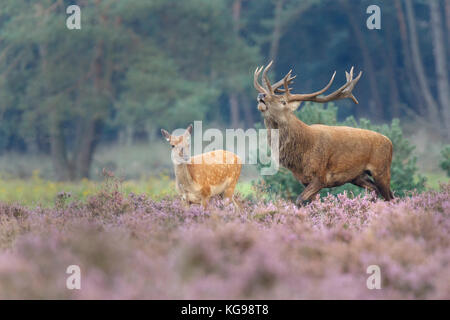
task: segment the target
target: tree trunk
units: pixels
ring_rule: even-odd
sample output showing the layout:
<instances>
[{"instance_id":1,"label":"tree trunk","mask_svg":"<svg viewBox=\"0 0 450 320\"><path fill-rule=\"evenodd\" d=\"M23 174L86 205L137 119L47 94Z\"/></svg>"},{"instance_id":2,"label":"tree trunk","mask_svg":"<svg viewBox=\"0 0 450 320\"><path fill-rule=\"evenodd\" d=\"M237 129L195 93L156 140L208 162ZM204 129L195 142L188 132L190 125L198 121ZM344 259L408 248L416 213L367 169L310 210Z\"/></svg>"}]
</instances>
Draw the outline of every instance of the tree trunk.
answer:
<instances>
[{"instance_id":1,"label":"tree trunk","mask_svg":"<svg viewBox=\"0 0 450 320\"><path fill-rule=\"evenodd\" d=\"M62 181L68 180L72 178L72 176L69 164L66 153L66 147L64 139L64 134L62 131L61 125L58 120L53 116L51 120L50 137L51 157L54 170L55 170L55 175L57 180Z\"/></svg>"},{"instance_id":2,"label":"tree trunk","mask_svg":"<svg viewBox=\"0 0 450 320\"><path fill-rule=\"evenodd\" d=\"M441 19L441 14L438 1L429 1L430 11L431 25L433 45L433 51L435 62L435 67L437 79L438 97L439 102L442 112L444 128L447 136L449 138L450 105L449 107L450 98L449 85L447 71L446 52L444 43L444 34L443 30L444 28Z\"/></svg>"},{"instance_id":3,"label":"tree trunk","mask_svg":"<svg viewBox=\"0 0 450 320\"><path fill-rule=\"evenodd\" d=\"M231 115L231 124L233 128L238 128L239 124L239 105L238 100L237 93L230 93L229 96L229 100Z\"/></svg>"},{"instance_id":4,"label":"tree trunk","mask_svg":"<svg viewBox=\"0 0 450 320\"><path fill-rule=\"evenodd\" d=\"M232 8L233 26L234 31L237 36L240 30L240 20L242 4L242 0L234 0Z\"/></svg>"},{"instance_id":5,"label":"tree trunk","mask_svg":"<svg viewBox=\"0 0 450 320\"><path fill-rule=\"evenodd\" d=\"M416 26L414 10L413 5L411 0L406 0L406 15L408 23L412 56L412 60L421 91L427 106L427 110L428 120L439 130L441 127L441 122L439 116L439 111L436 102L433 97L429 88L424 67L422 63L421 54L420 49L418 43L418 37L416 31Z\"/></svg>"},{"instance_id":6,"label":"tree trunk","mask_svg":"<svg viewBox=\"0 0 450 320\"><path fill-rule=\"evenodd\" d=\"M269 57L270 55L270 60L274 61L273 65L272 66L273 70L275 70L275 66L276 60L278 53L281 36L282 21L281 18L284 2L284 0L277 0L275 5L274 18L274 23L270 48Z\"/></svg>"},{"instance_id":7,"label":"tree trunk","mask_svg":"<svg viewBox=\"0 0 450 320\"><path fill-rule=\"evenodd\" d=\"M410 106L419 105L425 105L424 97L419 94L420 90L419 86L413 72L413 64L411 58L410 50L408 44L408 39L407 28L400 0L395 0L395 4L399 28L399 32L401 41L402 49L402 53L404 64L404 71L408 79L409 85L409 90L406 94L407 98L407 101ZM424 110L419 107L418 114L422 114L422 116L425 116Z\"/></svg>"},{"instance_id":8,"label":"tree trunk","mask_svg":"<svg viewBox=\"0 0 450 320\"><path fill-rule=\"evenodd\" d=\"M95 113L91 114L87 114L85 118L80 120L79 128L82 129L80 133L76 138L78 143L73 156L73 164L75 172L75 179L88 178L95 148L97 140L97 131L102 122ZM104 64L104 44L101 39L96 45L93 63L94 77L94 88L97 94L103 96L105 91L110 86L108 78L104 79L108 73L108 70ZM101 22L105 20L105 16L101 16Z\"/></svg>"},{"instance_id":9,"label":"tree trunk","mask_svg":"<svg viewBox=\"0 0 450 320\"><path fill-rule=\"evenodd\" d=\"M450 51L450 1L446 0L445 2L444 0L445 8L446 23L447 29L447 46L448 50Z\"/></svg>"},{"instance_id":10,"label":"tree trunk","mask_svg":"<svg viewBox=\"0 0 450 320\"><path fill-rule=\"evenodd\" d=\"M344 0L340 2L342 2L346 8L345 11L347 15L354 34L361 50L363 57L364 68L367 69L365 73L368 78L371 92L373 99L373 103L369 103L369 106L372 116L378 119L384 119L384 110L375 74L375 70L369 48L366 43L365 39L358 21L356 21L355 17L352 12L351 8L347 1L348 0Z\"/></svg>"},{"instance_id":11,"label":"tree trunk","mask_svg":"<svg viewBox=\"0 0 450 320\"><path fill-rule=\"evenodd\" d=\"M254 127L254 121L255 123L253 112L252 113L254 107L249 101L248 97L245 95L246 96L241 96L241 101L243 108L244 112L244 116L246 128L249 128Z\"/></svg>"},{"instance_id":12,"label":"tree trunk","mask_svg":"<svg viewBox=\"0 0 450 320\"><path fill-rule=\"evenodd\" d=\"M390 101L389 112L391 115L391 117L400 117L400 104L399 91L397 83L398 80L396 76L394 59L395 51L394 47L392 43L392 39L390 35L387 35L387 54L385 58L389 85L389 90L390 94L389 95Z\"/></svg>"},{"instance_id":13,"label":"tree trunk","mask_svg":"<svg viewBox=\"0 0 450 320\"><path fill-rule=\"evenodd\" d=\"M50 135L50 151L53 167L55 173L56 179L60 181L67 180L71 178L71 172L69 164L67 157L64 133L62 129L62 125L57 112L52 105L49 121L50 121L49 127ZM44 72L46 72L48 68L47 59L47 49L45 45L39 45L39 53L41 57L42 61L42 67ZM50 94L49 85L45 80L43 87L46 93L46 94Z\"/></svg>"},{"instance_id":14,"label":"tree trunk","mask_svg":"<svg viewBox=\"0 0 450 320\"><path fill-rule=\"evenodd\" d=\"M74 163L75 179L88 178L94 152L97 140L97 133L99 121L90 119L83 123L82 127L83 129L82 133L78 139L78 147L74 156Z\"/></svg>"},{"instance_id":15,"label":"tree trunk","mask_svg":"<svg viewBox=\"0 0 450 320\"><path fill-rule=\"evenodd\" d=\"M233 91L228 94L230 109L230 119L232 128L237 128L239 125L239 121L240 107L238 97L238 91L231 89ZM232 7L233 28L234 32L234 37L237 39L239 36L242 1L243 0L234 0Z\"/></svg>"}]
</instances>

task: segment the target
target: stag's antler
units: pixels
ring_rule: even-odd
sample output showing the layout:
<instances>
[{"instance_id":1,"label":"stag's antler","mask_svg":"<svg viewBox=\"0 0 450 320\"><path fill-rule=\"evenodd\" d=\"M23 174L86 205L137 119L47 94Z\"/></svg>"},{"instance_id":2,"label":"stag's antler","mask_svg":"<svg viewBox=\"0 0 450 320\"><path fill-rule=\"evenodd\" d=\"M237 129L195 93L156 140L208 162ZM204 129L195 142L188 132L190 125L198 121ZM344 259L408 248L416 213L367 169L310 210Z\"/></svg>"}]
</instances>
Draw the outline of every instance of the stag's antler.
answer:
<instances>
[{"instance_id":1,"label":"stag's antler","mask_svg":"<svg viewBox=\"0 0 450 320\"><path fill-rule=\"evenodd\" d=\"M268 95L272 95L275 93L284 93L286 89L281 89L282 86L285 85L285 78L288 85L290 85L297 76L291 76L292 70L289 71L286 77L277 82L273 85L271 85L267 75L268 70L269 70L273 63L273 60L264 68L263 77L266 87L266 88L259 84L258 80L261 72L264 66L259 67L255 70L254 75L254 86L257 91L264 93Z\"/></svg>"},{"instance_id":2,"label":"stag's antler","mask_svg":"<svg viewBox=\"0 0 450 320\"><path fill-rule=\"evenodd\" d=\"M274 91L276 93L282 93L286 92L286 89L281 89L282 86L285 85L289 86L290 84L294 83L293 78L294 80L297 76L298 75L292 76L291 77L292 70L292 68L286 75L285 77L273 85ZM286 78L286 82L285 84L285 80Z\"/></svg>"},{"instance_id":3,"label":"stag's antler","mask_svg":"<svg viewBox=\"0 0 450 320\"><path fill-rule=\"evenodd\" d=\"M291 94L290 92L288 78L290 77L289 72L283 80L284 82L286 99L290 102L297 101L309 101L318 102L322 103L346 98L350 98L354 103L358 104L357 100L352 93L352 91L356 84L359 80L362 75L362 70L359 74L354 80L353 77L353 72L354 68L352 67L349 73L346 71L346 76L347 82L336 91L326 96L320 97L318 96L320 95L329 89L335 78L336 72L334 72L332 77L328 84L322 89L316 92L308 94Z\"/></svg>"},{"instance_id":4,"label":"stag's antler","mask_svg":"<svg viewBox=\"0 0 450 320\"><path fill-rule=\"evenodd\" d=\"M257 91L261 93L267 94L267 93L266 89L261 86L258 81L259 76L262 70L263 66L259 67L257 67L254 73L254 86Z\"/></svg>"}]
</instances>

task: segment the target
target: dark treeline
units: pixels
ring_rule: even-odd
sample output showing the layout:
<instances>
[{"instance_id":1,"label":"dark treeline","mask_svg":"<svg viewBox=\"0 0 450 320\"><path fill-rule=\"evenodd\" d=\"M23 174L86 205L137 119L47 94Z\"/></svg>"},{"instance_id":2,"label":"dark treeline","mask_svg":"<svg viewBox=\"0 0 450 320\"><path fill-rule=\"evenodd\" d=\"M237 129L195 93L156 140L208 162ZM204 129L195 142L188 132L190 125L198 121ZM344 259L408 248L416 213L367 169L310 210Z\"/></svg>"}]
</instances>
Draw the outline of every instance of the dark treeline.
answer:
<instances>
[{"instance_id":1,"label":"dark treeline","mask_svg":"<svg viewBox=\"0 0 450 320\"><path fill-rule=\"evenodd\" d=\"M450 113L449 106L450 0L387 0L383 1L321 0L101 0L68 1L58 0L3 0L0 12L0 151L44 152L51 154L55 172L59 179L77 179L88 175L93 155L98 144L109 142L131 143L138 139L154 139L161 127L172 129L185 126L194 120L202 120L229 127L251 127L260 120L255 102L256 92L251 85L255 67L274 59L272 78L276 81L292 68L298 76L293 91L307 92L322 88L336 69L337 77L331 90L345 82L344 72L354 65L357 72L364 70L363 77L354 92L361 104L355 105L346 101L339 102L341 116L367 117L376 122L384 122L396 117L406 119L448 138ZM66 26L66 7L74 3L81 7L81 30L68 30ZM366 9L371 3L381 7L381 30L368 30Z\"/></svg>"}]
</instances>

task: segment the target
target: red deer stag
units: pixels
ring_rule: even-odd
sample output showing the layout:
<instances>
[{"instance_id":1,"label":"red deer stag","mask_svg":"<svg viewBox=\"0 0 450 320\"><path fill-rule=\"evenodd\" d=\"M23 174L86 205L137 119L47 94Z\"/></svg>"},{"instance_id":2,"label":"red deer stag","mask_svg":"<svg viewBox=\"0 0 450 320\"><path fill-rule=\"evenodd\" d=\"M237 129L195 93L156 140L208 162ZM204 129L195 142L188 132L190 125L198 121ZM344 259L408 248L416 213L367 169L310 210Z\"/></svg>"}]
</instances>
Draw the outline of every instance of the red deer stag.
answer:
<instances>
[{"instance_id":1,"label":"red deer stag","mask_svg":"<svg viewBox=\"0 0 450 320\"><path fill-rule=\"evenodd\" d=\"M231 152L223 150L217 150L190 157L190 134L192 130L192 125L190 125L183 135L177 136L169 134L166 130L161 129L162 134L170 144L173 150L172 158L173 157L176 180L176 190L182 197L187 204L194 203L201 203L205 209L211 196L222 194L224 198L231 200L235 206L239 207L233 196L235 187L238 181L240 175L242 164L241 159L235 154Z\"/></svg>"},{"instance_id":2,"label":"red deer stag","mask_svg":"<svg viewBox=\"0 0 450 320\"><path fill-rule=\"evenodd\" d=\"M259 83L258 79L263 67L257 68L254 74L254 87L259 93L257 97L258 107L264 118L264 123L269 132L268 137L270 146L270 129L279 129L279 156L280 164L291 171L296 179L300 181L305 187L304 191L298 196L296 203L300 205L311 200L323 188L334 187L349 183L373 190L387 201L392 199L393 195L390 189L390 171L393 149L392 143L386 136L372 131L342 126L308 125L297 118L293 113L303 101L310 101L322 103L347 98L351 98L355 104L359 103L351 92L363 73L362 72L353 80L353 68L346 74L347 82L336 91L326 96L320 96L331 87L336 71L327 85L322 89L316 92L308 94L291 94L289 86L294 78L289 71L283 79L272 85L269 80L267 74L272 62L264 69L262 77L265 83L265 88Z\"/></svg>"}]
</instances>

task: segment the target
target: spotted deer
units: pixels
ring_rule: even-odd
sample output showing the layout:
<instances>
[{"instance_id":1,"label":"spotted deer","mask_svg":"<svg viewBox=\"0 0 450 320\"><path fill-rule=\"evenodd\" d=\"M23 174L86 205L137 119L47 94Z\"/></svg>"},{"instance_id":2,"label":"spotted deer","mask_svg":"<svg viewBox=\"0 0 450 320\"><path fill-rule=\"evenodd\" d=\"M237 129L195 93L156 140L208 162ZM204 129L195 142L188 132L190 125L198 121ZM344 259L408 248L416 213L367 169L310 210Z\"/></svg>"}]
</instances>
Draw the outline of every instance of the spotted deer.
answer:
<instances>
[{"instance_id":1,"label":"spotted deer","mask_svg":"<svg viewBox=\"0 0 450 320\"><path fill-rule=\"evenodd\" d=\"M223 195L224 198L230 200L237 206L234 196L234 191L240 175L242 164L241 159L235 154L231 152L223 150L217 150L190 157L190 137L192 129L192 125L190 125L183 135L177 136L169 134L166 130L161 129L161 133L170 144L172 148L172 159L174 163L174 167L176 179L176 190L187 204L196 203L201 203L204 208L206 208L210 198L216 195Z\"/></svg>"},{"instance_id":2,"label":"spotted deer","mask_svg":"<svg viewBox=\"0 0 450 320\"><path fill-rule=\"evenodd\" d=\"M373 190L387 201L392 199L393 195L390 189L390 169L393 151L392 142L385 136L373 131L343 126L307 125L295 116L294 112L303 101L311 101L321 103L347 98L358 104L357 100L351 92L361 77L362 72L353 80L353 67L346 74L347 82L331 94L322 96L330 87L334 80L336 73L335 71L328 84L322 89L316 92L308 94L291 94L289 86L296 76L292 76L292 70L287 73L284 78L274 84L270 83L267 73L272 63L271 61L264 69L262 77L265 84L264 88L259 82L259 77L263 67L256 68L254 75L254 87L259 92L257 98L257 108L262 114L266 128L279 130L279 154L280 164L290 170L296 179L306 187L295 202L300 205L314 198L317 193L323 188L339 186L348 183ZM270 129L268 139L270 144Z\"/></svg>"}]
</instances>

